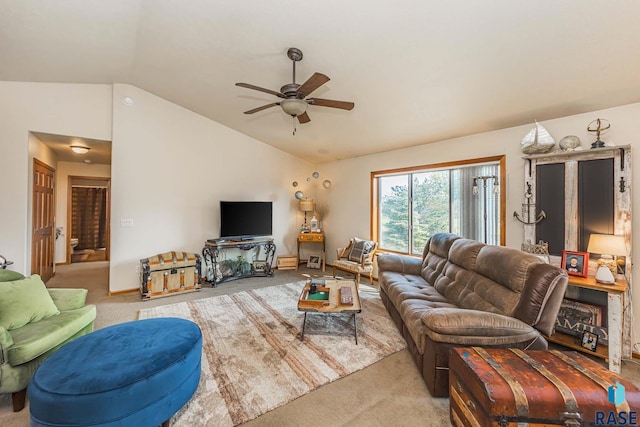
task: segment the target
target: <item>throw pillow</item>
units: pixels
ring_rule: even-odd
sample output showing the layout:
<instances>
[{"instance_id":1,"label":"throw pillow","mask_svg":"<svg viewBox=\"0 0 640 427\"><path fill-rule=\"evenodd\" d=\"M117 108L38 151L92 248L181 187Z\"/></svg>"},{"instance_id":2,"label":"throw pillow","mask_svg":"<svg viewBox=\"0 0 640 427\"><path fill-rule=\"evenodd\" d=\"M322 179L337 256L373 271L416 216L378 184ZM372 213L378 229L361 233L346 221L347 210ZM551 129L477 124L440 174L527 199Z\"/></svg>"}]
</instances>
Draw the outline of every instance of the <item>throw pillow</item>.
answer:
<instances>
[{"instance_id":1,"label":"throw pillow","mask_svg":"<svg viewBox=\"0 0 640 427\"><path fill-rule=\"evenodd\" d=\"M60 313L39 275L36 274L24 279L0 283L0 325L9 330L17 329L29 323L38 321L43 319Z\"/></svg>"},{"instance_id":2,"label":"throw pillow","mask_svg":"<svg viewBox=\"0 0 640 427\"><path fill-rule=\"evenodd\" d=\"M0 282L3 282L19 280L24 278L24 276L20 273L15 271L3 269L0 269Z\"/></svg>"},{"instance_id":3,"label":"throw pillow","mask_svg":"<svg viewBox=\"0 0 640 427\"><path fill-rule=\"evenodd\" d=\"M354 238L353 244L350 252L348 258L351 261L361 263L363 258L364 258L371 253L374 247L374 242L367 240L363 240L358 238Z\"/></svg>"}]
</instances>

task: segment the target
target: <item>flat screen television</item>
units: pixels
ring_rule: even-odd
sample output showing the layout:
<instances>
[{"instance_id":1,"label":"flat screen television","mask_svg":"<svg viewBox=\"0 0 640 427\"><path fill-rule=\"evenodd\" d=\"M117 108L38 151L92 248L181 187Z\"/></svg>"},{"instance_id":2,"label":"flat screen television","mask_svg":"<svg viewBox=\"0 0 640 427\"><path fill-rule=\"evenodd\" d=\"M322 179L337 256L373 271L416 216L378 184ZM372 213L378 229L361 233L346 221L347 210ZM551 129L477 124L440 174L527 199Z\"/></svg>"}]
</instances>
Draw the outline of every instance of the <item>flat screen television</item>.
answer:
<instances>
[{"instance_id":1,"label":"flat screen television","mask_svg":"<svg viewBox=\"0 0 640 427\"><path fill-rule=\"evenodd\" d=\"M244 239L263 236L268 236L272 235L272 202L268 201L220 201L220 237L224 239Z\"/></svg>"}]
</instances>

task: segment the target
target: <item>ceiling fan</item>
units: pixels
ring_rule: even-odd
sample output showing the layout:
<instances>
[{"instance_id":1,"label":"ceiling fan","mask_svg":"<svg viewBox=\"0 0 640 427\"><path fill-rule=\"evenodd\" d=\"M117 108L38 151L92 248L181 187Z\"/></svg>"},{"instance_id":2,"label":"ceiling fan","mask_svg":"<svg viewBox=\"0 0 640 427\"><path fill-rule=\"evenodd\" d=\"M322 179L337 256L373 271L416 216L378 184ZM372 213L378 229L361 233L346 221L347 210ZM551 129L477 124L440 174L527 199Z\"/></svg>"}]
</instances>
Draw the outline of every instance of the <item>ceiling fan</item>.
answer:
<instances>
[{"instance_id":1,"label":"ceiling fan","mask_svg":"<svg viewBox=\"0 0 640 427\"><path fill-rule=\"evenodd\" d=\"M306 111L308 105L336 108L346 110L351 110L355 107L353 102L348 102L317 98L306 98L315 90L330 80L328 76L316 72L306 81L302 85L295 83L296 73L295 66L298 61L302 60L303 54L301 50L297 48L289 48L286 55L293 61L293 82L282 86L279 92L245 83L235 83L238 86L271 94L283 99L282 101L276 102L252 109L244 112L244 114L251 114L276 106L280 106L285 113L297 118L301 124L309 122L310 118Z\"/></svg>"}]
</instances>

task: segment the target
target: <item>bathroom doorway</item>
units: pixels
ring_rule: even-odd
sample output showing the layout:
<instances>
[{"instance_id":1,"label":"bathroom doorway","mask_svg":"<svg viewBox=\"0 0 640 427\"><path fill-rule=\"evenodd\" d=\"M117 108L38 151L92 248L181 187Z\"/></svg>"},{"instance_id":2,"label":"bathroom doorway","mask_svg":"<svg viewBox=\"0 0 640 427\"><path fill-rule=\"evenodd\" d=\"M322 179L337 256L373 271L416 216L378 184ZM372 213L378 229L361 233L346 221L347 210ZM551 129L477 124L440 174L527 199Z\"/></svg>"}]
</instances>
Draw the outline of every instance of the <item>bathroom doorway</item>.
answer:
<instances>
[{"instance_id":1,"label":"bathroom doorway","mask_svg":"<svg viewBox=\"0 0 640 427\"><path fill-rule=\"evenodd\" d=\"M67 204L67 264L84 262L105 261L110 261L110 178L102 177L68 176Z\"/></svg>"}]
</instances>

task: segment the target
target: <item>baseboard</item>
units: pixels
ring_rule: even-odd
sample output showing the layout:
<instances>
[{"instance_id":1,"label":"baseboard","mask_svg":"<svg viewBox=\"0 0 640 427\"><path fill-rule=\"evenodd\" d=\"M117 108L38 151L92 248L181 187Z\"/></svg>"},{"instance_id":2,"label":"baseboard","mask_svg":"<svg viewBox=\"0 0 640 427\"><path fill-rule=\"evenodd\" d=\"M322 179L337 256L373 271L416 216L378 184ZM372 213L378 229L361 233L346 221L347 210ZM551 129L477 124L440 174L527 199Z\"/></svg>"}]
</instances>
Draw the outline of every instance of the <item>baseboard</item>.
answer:
<instances>
[{"instance_id":1,"label":"baseboard","mask_svg":"<svg viewBox=\"0 0 640 427\"><path fill-rule=\"evenodd\" d=\"M639 359L640 361L640 353L634 352L632 352L632 358L635 359Z\"/></svg>"},{"instance_id":2,"label":"baseboard","mask_svg":"<svg viewBox=\"0 0 640 427\"><path fill-rule=\"evenodd\" d=\"M57 263L54 265L59 266L67 265L71 264L69 263L65 261L66 262Z\"/></svg>"},{"instance_id":3,"label":"baseboard","mask_svg":"<svg viewBox=\"0 0 640 427\"><path fill-rule=\"evenodd\" d=\"M118 291L113 291L115 292L110 291L108 292L108 296L114 296L127 294L134 293L139 293L140 291L140 289L139 288L135 288L133 289Z\"/></svg>"}]
</instances>

